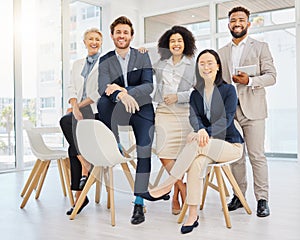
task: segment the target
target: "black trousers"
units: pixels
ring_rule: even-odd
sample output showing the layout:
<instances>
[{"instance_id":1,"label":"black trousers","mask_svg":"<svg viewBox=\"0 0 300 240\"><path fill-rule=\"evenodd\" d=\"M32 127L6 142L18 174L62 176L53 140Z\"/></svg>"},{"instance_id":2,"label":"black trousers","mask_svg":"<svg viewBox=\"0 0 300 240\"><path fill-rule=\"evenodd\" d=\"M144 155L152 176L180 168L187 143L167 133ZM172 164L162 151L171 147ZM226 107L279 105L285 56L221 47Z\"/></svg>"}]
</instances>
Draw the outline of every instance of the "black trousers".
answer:
<instances>
[{"instance_id":1,"label":"black trousers","mask_svg":"<svg viewBox=\"0 0 300 240\"><path fill-rule=\"evenodd\" d=\"M134 189L134 193L137 197L141 193L148 191L148 187L151 168L151 150L153 141L154 131L154 110L152 104L147 104L141 107L139 112L133 114L127 113L124 106L121 102L113 103L108 97L102 96L99 100L97 105L99 114L99 119L107 126L111 129L119 143L118 125L131 125L135 136L137 149L137 164ZM147 112L147 117L144 117L143 113Z\"/></svg>"},{"instance_id":2,"label":"black trousers","mask_svg":"<svg viewBox=\"0 0 300 240\"><path fill-rule=\"evenodd\" d=\"M71 190L80 190L79 187L79 183L81 178L82 168L81 164L78 158L77 159L77 155L80 155L79 148L78 150L77 144L76 131L77 121L74 116L72 112L63 116L60 120L60 126L64 135L66 139L69 144L68 150L68 154L70 159L71 181ZM91 107L89 105L85 107L80 109L84 119L98 119L98 114L93 114Z\"/></svg>"}]
</instances>

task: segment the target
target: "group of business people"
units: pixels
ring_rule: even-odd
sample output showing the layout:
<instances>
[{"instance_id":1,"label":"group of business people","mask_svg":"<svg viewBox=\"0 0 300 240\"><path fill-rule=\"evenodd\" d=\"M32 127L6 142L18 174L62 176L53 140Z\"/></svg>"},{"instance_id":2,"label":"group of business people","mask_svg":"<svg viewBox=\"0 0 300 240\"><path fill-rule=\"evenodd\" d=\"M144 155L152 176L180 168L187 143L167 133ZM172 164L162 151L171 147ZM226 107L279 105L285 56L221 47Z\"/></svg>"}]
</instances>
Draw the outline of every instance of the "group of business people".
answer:
<instances>
[{"instance_id":1,"label":"group of business people","mask_svg":"<svg viewBox=\"0 0 300 240\"><path fill-rule=\"evenodd\" d=\"M227 161L233 158L242 158L232 166L233 173L244 195L247 189L246 161L245 156L246 148L252 168L254 184L254 191L257 202L257 216L266 218L270 213L268 202L269 198L268 167L264 153L265 119L267 115L265 87L275 84L276 72L268 45L248 37L250 11L242 7L234 7L228 14L229 21L228 26L233 38L231 42L217 52L210 49L202 50L194 62L194 54L196 50L195 40L191 32L182 26L175 26L165 32L158 41L159 61L152 66L148 53L129 47L135 31L128 17L121 16L110 25L111 37L116 48L99 58L99 52L102 42L102 33L94 28L86 31L84 35L84 43L88 51L87 58L74 62L71 79L69 103L72 107L59 123L69 144L69 154L71 165L71 189L75 191L77 200L93 166L82 157L77 147L75 134L76 122L84 118L95 118L105 123L112 131L119 143L118 125L131 125L136 139L137 149L137 165L134 190L135 199L131 224L139 224L145 221L143 208L145 199L151 201L168 200L171 189L175 184L172 205L172 213L177 215L180 211L177 193L181 192L182 204L185 200L189 208L189 216L180 229L183 234L190 232L199 225L198 220L197 207L200 202L207 163ZM154 134L156 134L157 151L159 157L169 174L169 178L157 187L148 191L149 180L151 168L151 150ZM235 67L256 65L256 75L250 76L244 72L235 73ZM243 206L235 194L228 206L230 212ZM153 100L150 95L153 90L153 73L156 74L157 86ZM244 140L234 125L234 118L239 122L243 130ZM88 204L89 200L86 198L78 213ZM185 173L187 173L186 187L182 180ZM152 102L158 103L155 111ZM72 214L73 206L67 213Z\"/></svg>"}]
</instances>

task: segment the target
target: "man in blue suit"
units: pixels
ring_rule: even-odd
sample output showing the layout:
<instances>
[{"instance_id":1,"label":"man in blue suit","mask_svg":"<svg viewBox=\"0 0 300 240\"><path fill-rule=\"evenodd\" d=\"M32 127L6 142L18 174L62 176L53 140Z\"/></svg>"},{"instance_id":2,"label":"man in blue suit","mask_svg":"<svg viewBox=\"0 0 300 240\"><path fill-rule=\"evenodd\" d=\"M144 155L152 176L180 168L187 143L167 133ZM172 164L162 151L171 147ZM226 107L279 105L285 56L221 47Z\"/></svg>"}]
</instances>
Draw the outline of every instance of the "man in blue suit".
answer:
<instances>
[{"instance_id":1,"label":"man in blue suit","mask_svg":"<svg viewBox=\"0 0 300 240\"><path fill-rule=\"evenodd\" d=\"M147 53L142 54L136 49L130 47L130 43L133 38L134 32L131 21L127 17L121 16L114 21L110 26L111 36L115 46L115 50L109 52L100 59L99 66L98 89L100 96L97 106L100 120L106 124L114 133L119 143L118 129L118 125L131 125L133 129L136 140L137 150L137 164L134 191L134 195L136 196L133 214L131 221L132 224L141 224L145 219L143 208L144 203L143 199L140 195L148 190L148 186L151 167L151 150L154 132L154 111L150 94L153 90L153 77L151 61Z\"/></svg>"}]
</instances>

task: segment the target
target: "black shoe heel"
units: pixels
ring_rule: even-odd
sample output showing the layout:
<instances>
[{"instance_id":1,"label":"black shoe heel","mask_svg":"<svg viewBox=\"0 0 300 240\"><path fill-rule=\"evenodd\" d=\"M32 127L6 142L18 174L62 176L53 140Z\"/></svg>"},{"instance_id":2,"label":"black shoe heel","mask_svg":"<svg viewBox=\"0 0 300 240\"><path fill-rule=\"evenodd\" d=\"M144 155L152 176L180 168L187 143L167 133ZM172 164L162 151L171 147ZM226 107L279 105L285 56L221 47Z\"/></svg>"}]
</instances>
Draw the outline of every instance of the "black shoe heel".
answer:
<instances>
[{"instance_id":1,"label":"black shoe heel","mask_svg":"<svg viewBox=\"0 0 300 240\"><path fill-rule=\"evenodd\" d=\"M84 187L88 179L88 176L82 176L79 183L79 187L77 187L81 190L83 190Z\"/></svg>"}]
</instances>

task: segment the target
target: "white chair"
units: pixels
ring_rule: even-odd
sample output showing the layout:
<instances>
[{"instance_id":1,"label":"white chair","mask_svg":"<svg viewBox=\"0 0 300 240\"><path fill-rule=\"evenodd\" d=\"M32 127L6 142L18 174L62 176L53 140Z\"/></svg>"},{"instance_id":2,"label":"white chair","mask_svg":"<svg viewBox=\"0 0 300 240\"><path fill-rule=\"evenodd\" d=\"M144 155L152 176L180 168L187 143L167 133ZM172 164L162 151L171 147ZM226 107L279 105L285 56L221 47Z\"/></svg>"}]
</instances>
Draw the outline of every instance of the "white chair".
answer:
<instances>
[{"instance_id":1,"label":"white chair","mask_svg":"<svg viewBox=\"0 0 300 240\"><path fill-rule=\"evenodd\" d=\"M77 201L70 218L72 220L74 219L88 192L92 185L97 179L101 174L103 167L107 172L108 178L106 178L106 185L108 192L108 207L111 211L111 225L115 227L115 216L114 195L113 172L113 167L118 164L128 165L126 164L133 159L129 158L123 156L119 151L117 142L114 135L111 130L104 125L101 121L88 119L85 119L78 122L76 131L77 137L78 145L80 152L85 159L94 165L94 167L80 196ZM133 179L129 169L129 173L124 172L127 178L130 178L129 182L130 186L133 182Z\"/></svg>"},{"instance_id":2,"label":"white chair","mask_svg":"<svg viewBox=\"0 0 300 240\"><path fill-rule=\"evenodd\" d=\"M219 192L223 212L227 228L231 228L232 227L230 218L228 208L226 201L226 196L229 196L228 190L227 190L223 176L224 174L231 185L234 191L236 196L238 197L247 213L250 214L252 213L232 173L230 169L230 164L231 164L239 160L240 158L237 159L234 159L230 161L222 163L213 163L208 165L207 169L207 173L204 184L202 196L202 202L200 205L200 210L203 209L207 191L208 186L215 190ZM178 223L182 223L188 207L185 202L181 211L177 221ZM237 129L240 133L243 136L241 127L235 119L234 123ZM216 176L217 182L215 185L213 182L214 176Z\"/></svg>"},{"instance_id":3,"label":"white chair","mask_svg":"<svg viewBox=\"0 0 300 240\"><path fill-rule=\"evenodd\" d=\"M74 206L74 201L70 186L69 163L68 152L63 149L52 149L47 146L43 138L42 134L57 133L61 133L60 128L56 127L45 127L35 128L30 121L24 121L24 128L26 131L29 141L32 152L36 157L37 159L21 193L21 197L24 197L22 202L19 208L24 208L33 190L36 189L36 193L35 198L38 199L51 161L56 159L62 188L64 196L66 196L66 188L68 193L70 201L71 206Z\"/></svg>"}]
</instances>

